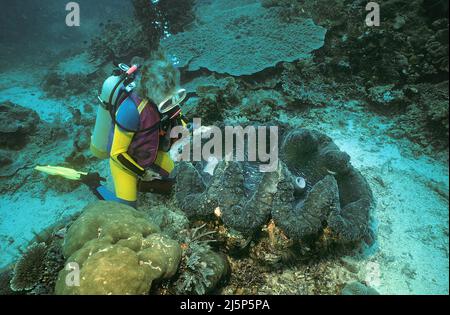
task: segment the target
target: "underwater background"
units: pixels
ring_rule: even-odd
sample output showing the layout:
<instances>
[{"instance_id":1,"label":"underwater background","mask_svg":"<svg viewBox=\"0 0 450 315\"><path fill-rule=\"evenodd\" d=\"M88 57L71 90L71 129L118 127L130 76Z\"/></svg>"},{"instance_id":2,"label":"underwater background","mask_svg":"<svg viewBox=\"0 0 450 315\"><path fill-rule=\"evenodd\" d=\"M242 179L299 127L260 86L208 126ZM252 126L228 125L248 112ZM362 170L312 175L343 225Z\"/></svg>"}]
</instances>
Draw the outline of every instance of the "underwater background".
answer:
<instances>
[{"instance_id":1,"label":"underwater background","mask_svg":"<svg viewBox=\"0 0 450 315\"><path fill-rule=\"evenodd\" d=\"M366 24L368 1L356 0L128 0L79 0L81 18L79 27L66 26L66 0L0 0L2 9L0 46L0 294L81 294L85 293L174 294L449 294L449 248L448 1L431 0L380 0L380 26ZM146 58L159 47L166 51L181 72L182 85L189 93L186 118L202 117L202 124L220 126L275 125L280 127L280 155L283 165L275 174L261 174L245 163L218 164L213 174L205 163L179 163L176 172L177 186L173 195L140 194L137 210L101 203L80 182L42 175L33 168L38 165L59 165L82 171L98 171L112 185L108 161L95 159L89 151L90 139L95 122L99 89L113 69L113 60L128 63L134 55ZM64 264L72 259L82 262L82 274L93 276L102 271L118 283L111 290L94 284L70 292L61 287ZM289 179L302 175L308 181L307 195L297 196ZM126 270L116 280L104 261L123 265ZM160 250L155 253L132 242L145 239ZM158 263L159 273L139 269L149 261ZM122 232L122 236L101 234L109 229ZM106 256L101 250L113 246ZM91 246L96 238L104 242Z\"/></svg>"}]
</instances>

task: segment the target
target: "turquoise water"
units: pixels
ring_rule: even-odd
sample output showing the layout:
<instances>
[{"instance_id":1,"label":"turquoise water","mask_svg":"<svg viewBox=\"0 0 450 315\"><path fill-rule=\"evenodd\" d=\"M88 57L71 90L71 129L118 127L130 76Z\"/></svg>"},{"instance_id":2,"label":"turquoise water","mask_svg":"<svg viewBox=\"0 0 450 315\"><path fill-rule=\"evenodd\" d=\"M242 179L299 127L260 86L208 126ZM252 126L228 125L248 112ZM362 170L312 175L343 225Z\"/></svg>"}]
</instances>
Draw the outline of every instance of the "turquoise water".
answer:
<instances>
[{"instance_id":1,"label":"turquoise water","mask_svg":"<svg viewBox=\"0 0 450 315\"><path fill-rule=\"evenodd\" d=\"M210 0L198 0L191 6L181 1L78 1L81 15L79 27L67 27L65 1L55 0L39 3L29 0L20 0L6 7L9 19L2 20L0 78L0 265L2 272L13 268L36 233L79 212L98 199L85 187L43 175L33 170L36 165L62 165L82 171L96 171L106 177L108 188L114 189L108 160L98 160L89 152L89 139L95 123L98 91L113 69L113 60L128 63L135 54L147 58L159 44L166 50L180 71L182 85L190 94L184 108L192 108L186 118L198 117L210 125L278 125L282 131L304 128L315 130L330 137L339 148L350 156L352 164L368 183L375 199L368 223L375 237L373 242L358 241L351 249L330 258L326 275L336 289L318 288L294 291L310 285L302 276L305 272L301 260L290 266L266 267L268 259L257 255L265 233L255 233L250 244L253 268L264 274L258 293L274 294L337 293L347 283L354 281L362 282L383 294L449 294L448 227L448 38L448 19L441 14L449 8L444 1L400 1L404 6L387 4L381 6L381 24L378 29L364 25L365 4L360 1L340 2L308 1ZM156 208L167 207L184 217L176 196L164 197L153 194L140 194L137 209L155 221ZM233 261L231 281L217 288L221 294L256 293L247 288L240 288L236 269L250 256L237 257L221 243L213 249L226 255ZM260 181L260 175L250 178L251 189L258 190L251 180ZM271 214L260 230L270 229ZM195 226L199 221L189 217L188 226ZM294 248L295 255L302 257L303 250ZM424 37L431 38L425 43L421 42ZM409 46L402 41L409 37ZM222 222L227 232L231 228ZM155 33L152 41L149 30Z\"/></svg>"}]
</instances>

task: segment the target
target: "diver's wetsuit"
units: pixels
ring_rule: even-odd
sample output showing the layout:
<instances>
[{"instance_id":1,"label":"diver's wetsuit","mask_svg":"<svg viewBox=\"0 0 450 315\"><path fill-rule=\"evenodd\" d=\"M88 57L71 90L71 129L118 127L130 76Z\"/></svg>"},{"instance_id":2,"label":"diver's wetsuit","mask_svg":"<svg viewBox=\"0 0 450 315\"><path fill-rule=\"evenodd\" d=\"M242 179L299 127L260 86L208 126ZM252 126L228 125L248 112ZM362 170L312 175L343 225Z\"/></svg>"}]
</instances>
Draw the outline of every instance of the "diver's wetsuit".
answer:
<instances>
[{"instance_id":1,"label":"diver's wetsuit","mask_svg":"<svg viewBox=\"0 0 450 315\"><path fill-rule=\"evenodd\" d=\"M150 132L136 133L124 131L119 125L128 130L142 130L151 127L160 121L160 117L155 105L147 100L140 100L136 95L131 94L120 104L116 114L116 121L119 124L112 127L110 138L110 167L114 183L115 194L108 190L105 186L96 187L96 194L100 199L117 201L134 207L136 206L139 177L144 175L146 169L151 169L159 174L163 177L167 177L171 173L174 168L174 164L168 153L160 149L160 140L161 132L160 128Z\"/></svg>"}]
</instances>

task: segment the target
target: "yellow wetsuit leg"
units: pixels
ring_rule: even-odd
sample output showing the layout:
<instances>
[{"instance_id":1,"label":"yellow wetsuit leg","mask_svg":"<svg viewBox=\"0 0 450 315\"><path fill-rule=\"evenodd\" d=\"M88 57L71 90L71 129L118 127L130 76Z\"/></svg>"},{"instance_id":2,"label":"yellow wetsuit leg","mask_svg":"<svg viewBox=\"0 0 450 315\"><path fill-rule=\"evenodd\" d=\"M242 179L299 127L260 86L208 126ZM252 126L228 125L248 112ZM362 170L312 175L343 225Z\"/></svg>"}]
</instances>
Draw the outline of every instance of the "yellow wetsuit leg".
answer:
<instances>
[{"instance_id":1,"label":"yellow wetsuit leg","mask_svg":"<svg viewBox=\"0 0 450 315\"><path fill-rule=\"evenodd\" d=\"M130 202L135 202L137 199L137 176L132 174L128 171L124 170L122 166L112 159L110 161L110 167L115 189L115 193L116 197Z\"/></svg>"},{"instance_id":2,"label":"yellow wetsuit leg","mask_svg":"<svg viewBox=\"0 0 450 315\"><path fill-rule=\"evenodd\" d=\"M171 158L169 153L161 150L159 150L157 154L157 156L154 163L155 169L163 176L169 176L175 167L174 161Z\"/></svg>"},{"instance_id":3,"label":"yellow wetsuit leg","mask_svg":"<svg viewBox=\"0 0 450 315\"><path fill-rule=\"evenodd\" d=\"M125 132L116 126L115 128L113 141L111 149L111 153L110 166L115 188L115 193L116 197L127 201L135 202L137 199L137 190L138 176L143 174L146 171L134 161L127 153L128 148L133 138L133 133Z\"/></svg>"}]
</instances>

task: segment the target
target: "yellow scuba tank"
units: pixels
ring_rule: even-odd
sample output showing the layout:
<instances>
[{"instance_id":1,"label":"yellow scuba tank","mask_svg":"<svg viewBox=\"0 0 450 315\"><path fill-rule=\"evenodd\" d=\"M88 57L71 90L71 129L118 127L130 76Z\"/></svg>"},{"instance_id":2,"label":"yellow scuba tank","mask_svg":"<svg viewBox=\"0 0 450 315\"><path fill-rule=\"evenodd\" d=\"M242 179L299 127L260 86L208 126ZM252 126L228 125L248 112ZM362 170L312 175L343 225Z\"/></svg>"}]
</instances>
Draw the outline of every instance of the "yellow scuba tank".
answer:
<instances>
[{"instance_id":1,"label":"yellow scuba tank","mask_svg":"<svg viewBox=\"0 0 450 315\"><path fill-rule=\"evenodd\" d=\"M100 104L98 108L95 126L91 139L90 149L92 154L99 159L105 159L109 158L108 145L109 135L111 128L112 120L111 115L107 107L112 93L117 84L123 79L119 76L113 75L106 79L103 84L101 92L99 96ZM120 91L124 84L115 89L112 101L116 102Z\"/></svg>"}]
</instances>

